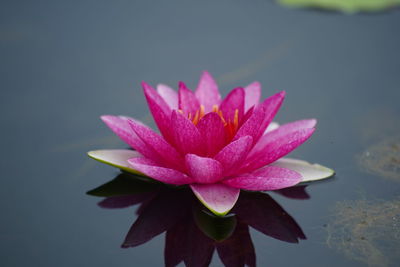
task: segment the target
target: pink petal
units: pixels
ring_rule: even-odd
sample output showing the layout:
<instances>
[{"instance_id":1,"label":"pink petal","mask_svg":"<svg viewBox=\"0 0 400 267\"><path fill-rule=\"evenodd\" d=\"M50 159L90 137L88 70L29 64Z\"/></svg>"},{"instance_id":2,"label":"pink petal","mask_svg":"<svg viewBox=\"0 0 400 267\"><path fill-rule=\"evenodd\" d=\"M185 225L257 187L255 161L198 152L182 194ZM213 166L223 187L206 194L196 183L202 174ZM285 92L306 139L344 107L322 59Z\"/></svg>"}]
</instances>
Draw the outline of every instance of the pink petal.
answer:
<instances>
[{"instance_id":1,"label":"pink petal","mask_svg":"<svg viewBox=\"0 0 400 267\"><path fill-rule=\"evenodd\" d=\"M157 91L160 96L161 96L171 109L178 109L178 95L176 91L168 86L163 84L158 84L157 87Z\"/></svg>"},{"instance_id":2,"label":"pink petal","mask_svg":"<svg viewBox=\"0 0 400 267\"><path fill-rule=\"evenodd\" d=\"M159 155L152 149L141 140L132 129L129 124L128 120L134 120L131 118L119 116L104 115L100 117L106 125L118 136L126 143L136 150L144 156L153 160L159 161L160 159Z\"/></svg>"},{"instance_id":3,"label":"pink petal","mask_svg":"<svg viewBox=\"0 0 400 267\"><path fill-rule=\"evenodd\" d=\"M235 188L230 187L226 185L220 184L191 184L190 186L197 198L212 212L217 215L224 215L232 209L236 202L239 196L240 190Z\"/></svg>"},{"instance_id":4,"label":"pink petal","mask_svg":"<svg viewBox=\"0 0 400 267\"><path fill-rule=\"evenodd\" d=\"M197 127L204 141L207 151L206 155L213 156L224 147L226 140L224 125L219 115L214 112L210 112L201 119L197 125Z\"/></svg>"},{"instance_id":5,"label":"pink petal","mask_svg":"<svg viewBox=\"0 0 400 267\"><path fill-rule=\"evenodd\" d=\"M251 107L250 109L246 111L243 117L239 122L239 128L253 115L255 107Z\"/></svg>"},{"instance_id":6,"label":"pink petal","mask_svg":"<svg viewBox=\"0 0 400 267\"><path fill-rule=\"evenodd\" d=\"M124 118L120 116L106 115L104 115L100 117L103 122L119 137L126 143L132 147L134 147L137 141L137 137L135 133L133 132L128 123L127 119Z\"/></svg>"},{"instance_id":7,"label":"pink petal","mask_svg":"<svg viewBox=\"0 0 400 267\"><path fill-rule=\"evenodd\" d=\"M194 93L186 87L186 86L183 82L179 82L179 89L178 93L179 97L179 109L182 110L185 115L187 115L190 113L192 118L194 117L196 112L199 110L200 106L199 102L196 97Z\"/></svg>"},{"instance_id":8,"label":"pink petal","mask_svg":"<svg viewBox=\"0 0 400 267\"><path fill-rule=\"evenodd\" d=\"M193 179L182 173L176 170L159 166L156 162L145 158L133 158L128 160L128 163L132 165L136 169L150 177L161 182L170 184L179 185L194 183Z\"/></svg>"},{"instance_id":9,"label":"pink petal","mask_svg":"<svg viewBox=\"0 0 400 267\"><path fill-rule=\"evenodd\" d=\"M244 100L245 96L244 89L242 88L236 88L230 92L223 101L220 105L219 108L221 110L224 117L227 122L229 121L233 121L234 116L235 114L235 110L239 110L239 119L243 117L244 111Z\"/></svg>"},{"instance_id":10,"label":"pink petal","mask_svg":"<svg viewBox=\"0 0 400 267\"><path fill-rule=\"evenodd\" d=\"M170 122L171 110L167 103L164 100L151 86L144 82L142 82L142 85L146 99L148 103L149 108L153 116L154 120L163 136L168 142L172 142L173 139L170 130Z\"/></svg>"},{"instance_id":11,"label":"pink petal","mask_svg":"<svg viewBox=\"0 0 400 267\"><path fill-rule=\"evenodd\" d=\"M234 138L234 140L239 138L243 136L249 135L253 137L254 143L256 143L262 135L270 123L273 119L280 107L283 101L285 96L285 92L283 91L268 98L261 104L255 109L253 113L248 120L244 122L242 126L239 129Z\"/></svg>"},{"instance_id":12,"label":"pink petal","mask_svg":"<svg viewBox=\"0 0 400 267\"><path fill-rule=\"evenodd\" d=\"M243 174L237 177L229 179L223 181L223 183L232 187L248 190L258 191L271 190L275 190L284 188L292 186L302 181L302 176L298 173L294 171L274 166L268 166L261 169L255 171L251 173Z\"/></svg>"},{"instance_id":13,"label":"pink petal","mask_svg":"<svg viewBox=\"0 0 400 267\"><path fill-rule=\"evenodd\" d=\"M223 169L221 164L217 161L213 159L199 156L192 154L186 154L185 158L187 169L192 178L198 183L203 183L205 184L210 183L214 183L221 180L222 172Z\"/></svg>"},{"instance_id":14,"label":"pink petal","mask_svg":"<svg viewBox=\"0 0 400 267\"><path fill-rule=\"evenodd\" d=\"M265 146L273 140L274 140L282 136L284 136L302 129L306 129L315 127L317 121L314 119L309 119L307 120L301 120L285 124L271 131L264 134L257 143L254 147L249 155L249 157L253 157L251 156L259 152L264 149Z\"/></svg>"},{"instance_id":15,"label":"pink petal","mask_svg":"<svg viewBox=\"0 0 400 267\"><path fill-rule=\"evenodd\" d=\"M162 137L156 133L151 129L139 123L134 120L129 120L129 124L140 139L149 147L159 155L163 162L167 164L167 166L176 168L183 169L179 167L182 165L183 159L181 155Z\"/></svg>"},{"instance_id":16,"label":"pink petal","mask_svg":"<svg viewBox=\"0 0 400 267\"><path fill-rule=\"evenodd\" d=\"M196 126L189 119L185 117L177 111L173 111L172 114L171 124L170 126L173 130L174 140L177 149L183 154L187 154L191 153L199 155L204 155L205 147L200 133Z\"/></svg>"},{"instance_id":17,"label":"pink petal","mask_svg":"<svg viewBox=\"0 0 400 267\"><path fill-rule=\"evenodd\" d=\"M249 110L251 107L256 106L258 105L260 100L261 94L261 84L258 82L253 82L244 88L245 92L245 112Z\"/></svg>"},{"instance_id":18,"label":"pink petal","mask_svg":"<svg viewBox=\"0 0 400 267\"><path fill-rule=\"evenodd\" d=\"M220 151L214 158L221 163L224 168L225 174L234 167L238 169L242 162L246 157L252 145L252 140L253 140L251 136L244 136L235 141L231 142Z\"/></svg>"},{"instance_id":19,"label":"pink petal","mask_svg":"<svg viewBox=\"0 0 400 267\"><path fill-rule=\"evenodd\" d=\"M282 135L266 143L263 148L258 150L257 153L252 153L252 155L246 159L246 166L242 168L242 171L250 171L261 167L271 163L286 155L295 149L307 140L313 133L315 129L313 127L308 129L303 129L295 131L285 135Z\"/></svg>"},{"instance_id":20,"label":"pink petal","mask_svg":"<svg viewBox=\"0 0 400 267\"><path fill-rule=\"evenodd\" d=\"M210 74L206 71L204 71L200 79L199 83L195 92L195 94L201 105L205 106L205 112L207 113L211 111L212 111L213 106L215 105L219 106L221 100L221 96L219 92L218 87L216 83Z\"/></svg>"}]
</instances>

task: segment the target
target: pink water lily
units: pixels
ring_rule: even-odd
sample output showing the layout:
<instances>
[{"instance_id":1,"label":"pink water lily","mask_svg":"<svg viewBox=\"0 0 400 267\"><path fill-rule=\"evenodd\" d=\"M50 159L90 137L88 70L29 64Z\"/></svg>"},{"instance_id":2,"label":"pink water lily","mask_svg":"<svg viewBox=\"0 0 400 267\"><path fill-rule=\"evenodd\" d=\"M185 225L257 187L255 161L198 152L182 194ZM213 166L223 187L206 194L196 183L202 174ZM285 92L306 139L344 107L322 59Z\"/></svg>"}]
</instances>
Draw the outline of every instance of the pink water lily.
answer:
<instances>
[{"instance_id":1,"label":"pink water lily","mask_svg":"<svg viewBox=\"0 0 400 267\"><path fill-rule=\"evenodd\" d=\"M139 121L130 117L105 115L101 118L118 136L136 151L118 150L101 154L92 153L92 157L132 172L138 172L161 182L176 185L189 185L193 192L202 203L214 213L220 215L226 214L234 205L238 198L241 189L257 191L276 190L292 186L307 179L304 174L311 175L309 171L303 171L308 166L292 160L277 161L305 142L315 131L316 119L301 120L279 126L272 122L285 97L285 92L280 92L260 102L261 88L259 83L255 82L243 88L239 87L231 91L226 97L222 99L215 81L208 72L204 72L195 91L191 91L182 81L177 92L166 85L158 85L156 90L146 83L142 83L144 94L160 134L154 131ZM310 165L312 170L326 172L321 176L328 177L334 172L319 165Z\"/></svg>"}]
</instances>

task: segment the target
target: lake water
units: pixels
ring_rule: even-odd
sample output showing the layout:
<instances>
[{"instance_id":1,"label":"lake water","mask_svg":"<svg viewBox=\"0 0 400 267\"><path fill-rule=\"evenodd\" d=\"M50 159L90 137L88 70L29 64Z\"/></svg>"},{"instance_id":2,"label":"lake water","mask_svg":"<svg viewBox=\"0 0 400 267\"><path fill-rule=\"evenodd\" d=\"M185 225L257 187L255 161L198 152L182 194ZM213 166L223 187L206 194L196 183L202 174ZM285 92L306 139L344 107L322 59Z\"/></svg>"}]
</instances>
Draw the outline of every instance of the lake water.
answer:
<instances>
[{"instance_id":1,"label":"lake water","mask_svg":"<svg viewBox=\"0 0 400 267\"><path fill-rule=\"evenodd\" d=\"M258 266L395 266L400 258L400 205L399 200L400 178L400 52L400 14L399 10L371 15L346 15L308 10L285 9L268 0L243 1L174 1L82 1L78 3L47 1L3 1L0 11L0 76L1 146L3 151L0 162L1 178L0 262L2 266L164 266L165 233L161 231L168 219L177 223L169 235L174 240L182 240L188 237L202 245L192 256L193 266L208 262L210 251L215 249L210 266L222 266L220 255L233 266L244 258L232 259L228 255L245 255L248 262L256 261ZM126 197L109 199L89 196L86 192L114 179L120 172L88 158L85 152L96 149L126 147L98 118L104 114L129 115L153 125L140 86L142 79L153 85L161 82L176 87L177 81L184 80L193 89L203 69L214 75L224 96L231 88L246 85L255 80L262 82L264 98L284 89L288 96L276 119L282 123L304 118L318 118L317 130L310 140L289 156L325 165L334 169L337 174L333 179L312 184L300 191L250 195L257 207L265 207L265 213L257 216L238 211L235 221L236 226L231 244L211 242L197 227L199 218L208 218L184 190L174 193L166 189L154 193L159 203L152 204L161 224L152 223L155 237L142 245L131 248L120 248L137 217L136 206L128 206L134 203L148 203L143 195L138 199ZM179 254L179 248L189 240L168 245L169 260ZM176 211L183 203L186 212L184 217ZM139 214L145 214L150 206L143 205ZM258 230L247 225L256 225L262 218ZM164 198L174 204L165 206Z\"/></svg>"}]
</instances>

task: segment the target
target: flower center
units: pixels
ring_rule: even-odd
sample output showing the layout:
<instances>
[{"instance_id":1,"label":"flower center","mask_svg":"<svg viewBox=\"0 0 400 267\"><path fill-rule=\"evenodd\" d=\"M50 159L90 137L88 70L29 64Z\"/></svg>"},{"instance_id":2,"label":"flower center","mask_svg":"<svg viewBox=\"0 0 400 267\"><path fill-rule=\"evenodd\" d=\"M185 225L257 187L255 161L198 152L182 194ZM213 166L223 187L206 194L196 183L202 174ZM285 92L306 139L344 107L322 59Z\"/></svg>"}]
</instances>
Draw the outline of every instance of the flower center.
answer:
<instances>
[{"instance_id":1,"label":"flower center","mask_svg":"<svg viewBox=\"0 0 400 267\"><path fill-rule=\"evenodd\" d=\"M225 131L229 140L233 138L237 131L239 127L239 110L235 108L235 112L233 118L225 118L223 112L219 109L218 105L214 105L212 109L212 112L214 112L218 114L222 121L224 125ZM204 117L205 113L205 109L203 105L200 105L200 109L197 110L194 115L190 112L188 114L188 119L192 121L194 125L197 125L201 118ZM183 114L183 110L177 110L182 114Z\"/></svg>"}]
</instances>

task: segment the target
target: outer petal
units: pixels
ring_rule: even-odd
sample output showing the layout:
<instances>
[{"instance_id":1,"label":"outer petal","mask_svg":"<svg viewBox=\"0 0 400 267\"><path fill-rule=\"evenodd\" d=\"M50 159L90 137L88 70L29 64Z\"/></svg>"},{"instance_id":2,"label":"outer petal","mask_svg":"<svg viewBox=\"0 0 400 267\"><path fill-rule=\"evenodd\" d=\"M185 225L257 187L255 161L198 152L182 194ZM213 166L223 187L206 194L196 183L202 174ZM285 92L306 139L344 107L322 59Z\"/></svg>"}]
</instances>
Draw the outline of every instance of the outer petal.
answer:
<instances>
[{"instance_id":1,"label":"outer petal","mask_svg":"<svg viewBox=\"0 0 400 267\"><path fill-rule=\"evenodd\" d=\"M195 94L201 105L205 106L205 111L206 113L211 111L214 104L215 105L219 105L221 100L221 96L219 92L218 87L216 83L210 74L206 71L204 71L200 79L199 83L195 92Z\"/></svg>"},{"instance_id":2,"label":"outer petal","mask_svg":"<svg viewBox=\"0 0 400 267\"><path fill-rule=\"evenodd\" d=\"M176 91L170 87L166 85L162 84L158 84L157 87L157 91L160 96L161 96L171 109L178 109L178 95Z\"/></svg>"},{"instance_id":3,"label":"outer petal","mask_svg":"<svg viewBox=\"0 0 400 267\"><path fill-rule=\"evenodd\" d=\"M141 124L134 120L129 120L129 124L140 139L149 147L153 150L159 155L163 162L172 167L179 168L182 164L183 159L179 153L169 143L165 141L163 137L162 137L156 133L151 129Z\"/></svg>"},{"instance_id":4,"label":"outer petal","mask_svg":"<svg viewBox=\"0 0 400 267\"><path fill-rule=\"evenodd\" d=\"M134 174L141 175L143 174L141 173L136 170L131 168L131 167L128 163L128 159L135 157L139 157L141 155L136 151L125 149L120 149L116 150L100 150L90 151L87 153L89 157L101 162Z\"/></svg>"},{"instance_id":5,"label":"outer petal","mask_svg":"<svg viewBox=\"0 0 400 267\"><path fill-rule=\"evenodd\" d=\"M229 179L223 181L223 183L232 187L248 190L258 191L271 190L275 190L284 188L292 186L298 183L302 180L301 174L291 170L274 166L268 166L261 169L257 170L252 173L247 174L243 174L237 177Z\"/></svg>"},{"instance_id":6,"label":"outer petal","mask_svg":"<svg viewBox=\"0 0 400 267\"><path fill-rule=\"evenodd\" d=\"M283 91L268 98L259 106L258 106L250 117L250 118L245 121L236 134L235 138L233 139L237 139L243 136L249 135L253 137L254 143L256 143L262 135L270 123L273 119L280 107L283 101L285 96L285 92Z\"/></svg>"},{"instance_id":7,"label":"outer petal","mask_svg":"<svg viewBox=\"0 0 400 267\"><path fill-rule=\"evenodd\" d=\"M185 157L186 164L188 171L193 179L198 183L202 183L206 184L210 183L214 183L220 180L222 175L223 168L221 164L217 161L213 159L204 157L200 157L196 155L192 154L187 154Z\"/></svg>"},{"instance_id":8,"label":"outer petal","mask_svg":"<svg viewBox=\"0 0 400 267\"><path fill-rule=\"evenodd\" d=\"M331 169L318 164L312 164L306 161L302 160L295 159L289 158L281 158L270 165L286 168L293 170L301 174L302 176L302 182L308 182L325 179L331 177L336 173Z\"/></svg>"},{"instance_id":9,"label":"outer petal","mask_svg":"<svg viewBox=\"0 0 400 267\"><path fill-rule=\"evenodd\" d=\"M170 184L179 185L194 183L193 179L182 173L176 170L162 167L157 165L157 163L148 159L144 158L133 158L128 160L128 163L132 165L134 169L136 169L150 177L161 182Z\"/></svg>"},{"instance_id":10,"label":"outer petal","mask_svg":"<svg viewBox=\"0 0 400 267\"><path fill-rule=\"evenodd\" d=\"M307 129L315 127L317 121L314 119L309 119L305 120L301 120L285 124L271 131L264 134L257 143L252 150L252 151L249 156L250 157L254 154L261 151L265 146L273 140L274 140L280 137L288 135L302 129Z\"/></svg>"},{"instance_id":11,"label":"outer petal","mask_svg":"<svg viewBox=\"0 0 400 267\"><path fill-rule=\"evenodd\" d=\"M176 144L176 148L183 154L187 154L191 153L199 155L204 155L205 148L199 131L195 125L187 118L178 112L173 110L171 123L170 127L172 127L173 131L174 143Z\"/></svg>"},{"instance_id":12,"label":"outer petal","mask_svg":"<svg viewBox=\"0 0 400 267\"><path fill-rule=\"evenodd\" d=\"M239 196L240 189L230 187L226 185L222 184L211 184L205 185L195 184L191 184L190 186L197 198L212 212L217 215L224 215L228 213L232 209L236 202Z\"/></svg>"},{"instance_id":13,"label":"outer petal","mask_svg":"<svg viewBox=\"0 0 400 267\"><path fill-rule=\"evenodd\" d=\"M234 167L239 168L242 162L246 157L252 144L252 140L253 140L251 136L244 136L237 140L232 142L223 148L214 158L219 161L224 167L225 175Z\"/></svg>"},{"instance_id":14,"label":"outer petal","mask_svg":"<svg viewBox=\"0 0 400 267\"><path fill-rule=\"evenodd\" d=\"M317 120L315 119L303 119L305 120L300 120L292 122L279 126L279 125L273 130L272 130L267 134L269 139L275 138L282 135L288 134L295 131L302 129L313 128L316 126ZM273 121L272 123L269 125L273 125Z\"/></svg>"},{"instance_id":15,"label":"outer petal","mask_svg":"<svg viewBox=\"0 0 400 267\"><path fill-rule=\"evenodd\" d=\"M170 122L171 110L167 103L164 100L151 86L144 82L142 82L142 85L146 99L148 103L149 108L153 116L154 120L158 127L160 131L166 140L171 143L173 139L170 130Z\"/></svg>"},{"instance_id":16,"label":"outer petal","mask_svg":"<svg viewBox=\"0 0 400 267\"><path fill-rule=\"evenodd\" d=\"M245 92L245 112L249 110L251 107L256 106L258 105L260 100L261 94L261 84L257 81L250 84L244 88Z\"/></svg>"},{"instance_id":17,"label":"outer petal","mask_svg":"<svg viewBox=\"0 0 400 267\"><path fill-rule=\"evenodd\" d=\"M238 110L239 114L239 120L243 117L244 111L244 100L245 96L244 89L242 88L236 88L230 92L223 101L220 105L219 108L222 112L225 119L225 120L229 121L233 121L234 116L235 114L235 110Z\"/></svg>"},{"instance_id":18,"label":"outer petal","mask_svg":"<svg viewBox=\"0 0 400 267\"><path fill-rule=\"evenodd\" d=\"M119 137L126 143L132 147L136 145L138 139L135 133L132 131L126 118L119 116L108 115L104 115L100 117L103 122Z\"/></svg>"},{"instance_id":19,"label":"outer petal","mask_svg":"<svg viewBox=\"0 0 400 267\"><path fill-rule=\"evenodd\" d=\"M246 159L246 166L241 170L247 172L261 167L271 163L286 155L295 149L307 140L313 133L315 129L311 128L312 129L302 129L279 137L269 141L265 146L256 153L254 153Z\"/></svg>"},{"instance_id":20,"label":"outer petal","mask_svg":"<svg viewBox=\"0 0 400 267\"><path fill-rule=\"evenodd\" d=\"M200 107L199 101L197 99L194 93L190 90L187 87L183 82L179 82L179 89L178 93L179 99L179 109L183 111L186 116L190 113L192 117L193 117Z\"/></svg>"},{"instance_id":21,"label":"outer petal","mask_svg":"<svg viewBox=\"0 0 400 267\"><path fill-rule=\"evenodd\" d=\"M153 160L159 161L160 159L159 155L152 149L141 140L132 129L129 124L128 120L133 120L132 118L119 116L104 115L100 117L106 125L115 133L126 143L139 152L144 156Z\"/></svg>"},{"instance_id":22,"label":"outer petal","mask_svg":"<svg viewBox=\"0 0 400 267\"><path fill-rule=\"evenodd\" d=\"M199 131L205 144L207 150L205 155L213 156L224 147L226 140L224 125L219 115L214 112L210 112L201 119L197 125Z\"/></svg>"}]
</instances>

